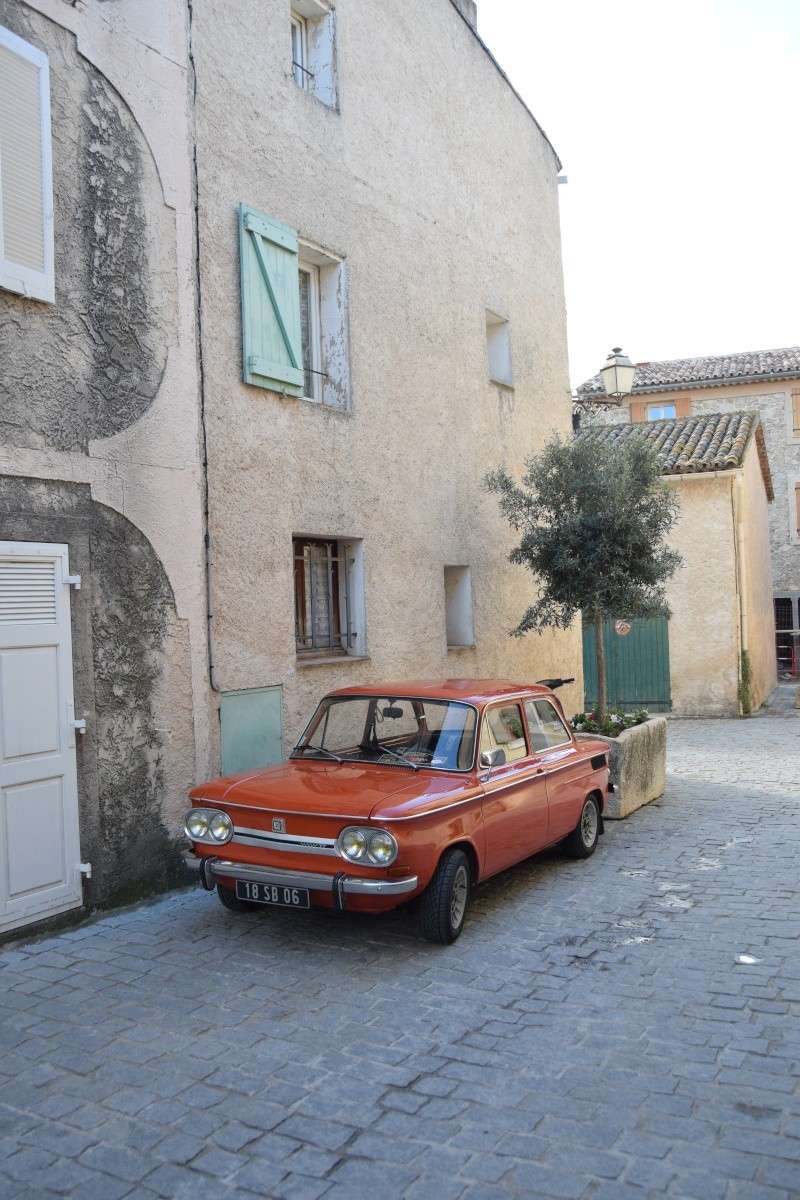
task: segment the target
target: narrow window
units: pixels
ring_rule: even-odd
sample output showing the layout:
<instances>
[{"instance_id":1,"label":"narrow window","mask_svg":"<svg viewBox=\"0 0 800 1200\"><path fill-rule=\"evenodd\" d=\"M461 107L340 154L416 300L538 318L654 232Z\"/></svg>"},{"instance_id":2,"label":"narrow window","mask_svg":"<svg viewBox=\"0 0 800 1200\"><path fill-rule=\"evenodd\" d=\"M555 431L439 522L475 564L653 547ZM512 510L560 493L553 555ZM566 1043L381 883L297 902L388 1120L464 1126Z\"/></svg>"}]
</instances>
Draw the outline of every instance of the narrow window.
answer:
<instances>
[{"instance_id":1,"label":"narrow window","mask_svg":"<svg viewBox=\"0 0 800 1200\"><path fill-rule=\"evenodd\" d=\"M304 394L307 399L316 400L320 397L322 376L321 365L319 266L308 264L301 261L299 267L300 306L302 356L304 376Z\"/></svg>"},{"instance_id":2,"label":"narrow window","mask_svg":"<svg viewBox=\"0 0 800 1200\"><path fill-rule=\"evenodd\" d=\"M0 287L33 299L54 302L52 163L51 155L50 103L48 58L44 53L0 26Z\"/></svg>"},{"instance_id":3,"label":"narrow window","mask_svg":"<svg viewBox=\"0 0 800 1200\"><path fill-rule=\"evenodd\" d=\"M313 244L301 241L299 247L299 271L298 278L302 361L305 398L334 408L348 409L350 396L348 297L346 265L343 260Z\"/></svg>"},{"instance_id":4,"label":"narrow window","mask_svg":"<svg viewBox=\"0 0 800 1200\"><path fill-rule=\"evenodd\" d=\"M647 406L647 420L676 419L676 406L673 402L669 404L652 404Z\"/></svg>"},{"instance_id":5,"label":"narrow window","mask_svg":"<svg viewBox=\"0 0 800 1200\"><path fill-rule=\"evenodd\" d=\"M800 389L791 392L792 410L792 426L794 436L800 436Z\"/></svg>"},{"instance_id":6,"label":"narrow window","mask_svg":"<svg viewBox=\"0 0 800 1200\"><path fill-rule=\"evenodd\" d=\"M486 310L486 334L489 370L489 376L492 381L507 386L513 386L513 375L512 371L510 325L509 321L499 316L490 310Z\"/></svg>"},{"instance_id":7,"label":"narrow window","mask_svg":"<svg viewBox=\"0 0 800 1200\"><path fill-rule=\"evenodd\" d=\"M335 62L335 14L328 0L292 0L290 12L292 63L292 73L296 84L329 107L336 107L337 97Z\"/></svg>"},{"instance_id":8,"label":"narrow window","mask_svg":"<svg viewBox=\"0 0 800 1200\"><path fill-rule=\"evenodd\" d=\"M297 656L307 658L352 655L364 656L363 607L363 566L360 540L294 536L293 543L295 638Z\"/></svg>"},{"instance_id":9,"label":"narrow window","mask_svg":"<svg viewBox=\"0 0 800 1200\"><path fill-rule=\"evenodd\" d=\"M308 56L308 32L305 18L293 11L291 15L291 30L292 64L294 79L298 86L304 89L308 88L311 76L307 66Z\"/></svg>"},{"instance_id":10,"label":"narrow window","mask_svg":"<svg viewBox=\"0 0 800 1200\"><path fill-rule=\"evenodd\" d=\"M795 535L800 539L800 483L796 483L794 487L794 525Z\"/></svg>"},{"instance_id":11,"label":"narrow window","mask_svg":"<svg viewBox=\"0 0 800 1200\"><path fill-rule=\"evenodd\" d=\"M465 647L474 645L474 632L471 575L470 566L445 566L444 574L446 623L446 632L447 644L449 648Z\"/></svg>"}]
</instances>

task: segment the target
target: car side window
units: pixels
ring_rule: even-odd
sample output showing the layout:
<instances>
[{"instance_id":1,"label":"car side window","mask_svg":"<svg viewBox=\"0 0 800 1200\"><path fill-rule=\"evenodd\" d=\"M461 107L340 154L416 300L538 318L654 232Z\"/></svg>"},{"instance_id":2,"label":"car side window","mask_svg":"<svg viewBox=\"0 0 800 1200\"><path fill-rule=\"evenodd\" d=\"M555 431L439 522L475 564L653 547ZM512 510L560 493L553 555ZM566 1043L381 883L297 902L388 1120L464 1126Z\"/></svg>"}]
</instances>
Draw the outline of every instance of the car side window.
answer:
<instances>
[{"instance_id":1,"label":"car side window","mask_svg":"<svg viewBox=\"0 0 800 1200\"><path fill-rule=\"evenodd\" d=\"M486 711L483 721L480 746L481 752L502 749L506 756L506 762L510 763L525 758L528 753L520 706L516 704L495 705Z\"/></svg>"},{"instance_id":2,"label":"car side window","mask_svg":"<svg viewBox=\"0 0 800 1200\"><path fill-rule=\"evenodd\" d=\"M565 744L571 740L570 735L555 708L549 701L543 699L525 701L525 709L533 752L543 751L549 748Z\"/></svg>"}]
</instances>

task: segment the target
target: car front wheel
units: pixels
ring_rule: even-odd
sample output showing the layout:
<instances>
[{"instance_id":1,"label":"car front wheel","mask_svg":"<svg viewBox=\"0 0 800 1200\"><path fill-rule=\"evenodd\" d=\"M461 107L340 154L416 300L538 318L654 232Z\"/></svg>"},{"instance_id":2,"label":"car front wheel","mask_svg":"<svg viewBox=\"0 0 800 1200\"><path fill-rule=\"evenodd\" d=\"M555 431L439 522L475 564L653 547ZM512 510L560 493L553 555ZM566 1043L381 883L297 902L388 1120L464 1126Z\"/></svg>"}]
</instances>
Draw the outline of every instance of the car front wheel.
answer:
<instances>
[{"instance_id":1,"label":"car front wheel","mask_svg":"<svg viewBox=\"0 0 800 1200\"><path fill-rule=\"evenodd\" d=\"M470 868L467 856L461 849L453 848L442 856L432 880L421 897L419 910L421 934L430 942L442 945L452 944L462 932L470 899Z\"/></svg>"},{"instance_id":2,"label":"car front wheel","mask_svg":"<svg viewBox=\"0 0 800 1200\"><path fill-rule=\"evenodd\" d=\"M593 854L596 848L599 836L601 819L598 802L594 796L590 796L585 800L581 813L580 819L575 829L564 841L564 846L568 854L576 858L588 858Z\"/></svg>"}]
</instances>

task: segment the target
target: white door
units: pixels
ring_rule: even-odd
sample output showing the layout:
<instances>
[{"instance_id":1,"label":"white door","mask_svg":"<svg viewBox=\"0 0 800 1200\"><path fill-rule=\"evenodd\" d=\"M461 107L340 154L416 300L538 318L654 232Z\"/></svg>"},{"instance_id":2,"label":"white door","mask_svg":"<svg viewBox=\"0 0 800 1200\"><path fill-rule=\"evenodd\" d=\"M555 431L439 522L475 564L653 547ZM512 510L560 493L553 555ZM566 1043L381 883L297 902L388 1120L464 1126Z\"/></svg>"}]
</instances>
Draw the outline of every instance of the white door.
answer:
<instances>
[{"instance_id":1,"label":"white door","mask_svg":"<svg viewBox=\"0 0 800 1200\"><path fill-rule=\"evenodd\" d=\"M77 906L82 903L73 697L68 550L67 545L0 542L0 931L12 929Z\"/></svg>"}]
</instances>

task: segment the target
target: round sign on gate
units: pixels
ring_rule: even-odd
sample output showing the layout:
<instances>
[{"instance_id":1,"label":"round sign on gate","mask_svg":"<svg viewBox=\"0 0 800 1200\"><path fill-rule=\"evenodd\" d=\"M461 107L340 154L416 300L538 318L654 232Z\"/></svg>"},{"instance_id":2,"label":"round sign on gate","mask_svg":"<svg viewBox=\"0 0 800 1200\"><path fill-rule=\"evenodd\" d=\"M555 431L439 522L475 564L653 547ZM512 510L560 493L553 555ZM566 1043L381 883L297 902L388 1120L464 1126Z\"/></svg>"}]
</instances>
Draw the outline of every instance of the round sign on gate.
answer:
<instances>
[{"instance_id":1,"label":"round sign on gate","mask_svg":"<svg viewBox=\"0 0 800 1200\"><path fill-rule=\"evenodd\" d=\"M614 627L616 634L623 637L629 635L632 629L630 622L623 620L616 620Z\"/></svg>"}]
</instances>

